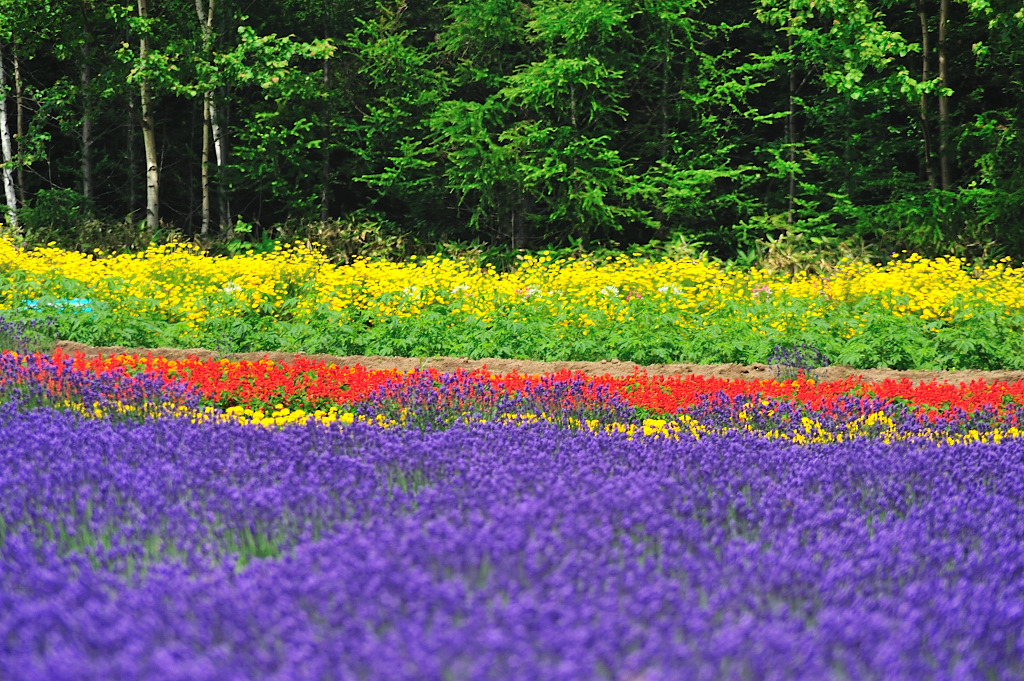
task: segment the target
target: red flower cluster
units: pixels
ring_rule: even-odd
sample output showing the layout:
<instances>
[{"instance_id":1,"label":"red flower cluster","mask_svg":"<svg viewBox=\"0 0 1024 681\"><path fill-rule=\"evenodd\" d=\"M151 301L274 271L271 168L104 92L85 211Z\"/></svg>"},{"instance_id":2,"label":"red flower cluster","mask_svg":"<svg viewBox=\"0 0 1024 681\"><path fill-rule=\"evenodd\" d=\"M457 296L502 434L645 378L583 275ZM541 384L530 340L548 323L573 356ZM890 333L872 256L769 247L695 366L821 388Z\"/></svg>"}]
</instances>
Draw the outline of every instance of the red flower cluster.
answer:
<instances>
[{"instance_id":1,"label":"red flower cluster","mask_svg":"<svg viewBox=\"0 0 1024 681\"><path fill-rule=\"evenodd\" d=\"M841 397L877 398L889 402L901 402L929 414L957 408L970 413L986 406L999 412L1010 405L1024 405L1024 382L975 382L957 384L932 382L915 385L908 379L866 383L855 377L828 383L809 381L735 380L694 376L649 376L641 371L625 378L602 377L592 378L565 370L544 377L514 373L497 375L483 369L459 374L461 380L496 391L520 392L540 381L585 381L592 394L606 389L622 395L631 405L657 414L672 414L709 401L731 400L738 395L796 402L812 410L829 409ZM326 409L332 406L357 403L385 383L392 390L406 382L412 385L414 376L395 370L369 370L359 366L338 366L300 357L291 362L207 360L192 358L178 361L149 356L125 355L87 359L80 353L74 354L73 369L99 373L122 371L130 375L145 372L162 376L166 382L184 381L200 391L206 403L222 408L239 405L256 408L279 403L293 409ZM442 375L434 369L424 372L435 381ZM54 356L58 363L65 357L58 348Z\"/></svg>"},{"instance_id":2,"label":"red flower cluster","mask_svg":"<svg viewBox=\"0 0 1024 681\"><path fill-rule=\"evenodd\" d=\"M799 402L812 410L829 409L841 396L864 397L900 403L926 411L957 409L972 413L986 406L999 411L1010 405L1024 405L1024 384L1020 381L987 383L981 379L968 383L931 382L915 384L908 379L865 382L857 376L826 383L810 381L735 380L695 376L675 377L649 376L639 373L625 379L611 379L633 404L660 413L673 413L686 410L698 402L706 402L710 396L723 395L729 398L741 395Z\"/></svg>"},{"instance_id":3,"label":"red flower cluster","mask_svg":"<svg viewBox=\"0 0 1024 681\"><path fill-rule=\"evenodd\" d=\"M184 360L170 360L155 356L119 355L87 359L81 352L74 354L73 369L100 373L118 371L134 374L145 372L163 376L166 382L184 382L199 390L205 403L222 408L239 405L255 408L281 403L291 408L316 409L356 402L390 378L399 378L403 373L396 371L370 371L360 366L340 367L298 357L293 362L277 363L267 360L255 362L189 358ZM62 359L58 348L55 359Z\"/></svg>"}]
</instances>

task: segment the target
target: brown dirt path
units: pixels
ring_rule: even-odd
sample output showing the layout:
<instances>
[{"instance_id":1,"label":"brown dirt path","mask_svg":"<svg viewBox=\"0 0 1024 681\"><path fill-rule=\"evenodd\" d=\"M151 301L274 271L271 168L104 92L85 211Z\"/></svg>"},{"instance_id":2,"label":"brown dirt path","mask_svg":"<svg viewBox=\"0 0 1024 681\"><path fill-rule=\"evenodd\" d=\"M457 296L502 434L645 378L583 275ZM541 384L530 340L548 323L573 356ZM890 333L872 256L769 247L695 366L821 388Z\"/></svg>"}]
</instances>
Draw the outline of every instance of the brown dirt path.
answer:
<instances>
[{"instance_id":1,"label":"brown dirt path","mask_svg":"<svg viewBox=\"0 0 1024 681\"><path fill-rule=\"evenodd\" d=\"M477 360L453 357L408 358L375 356L339 356L315 354L306 357L342 366L359 364L368 369L387 369L410 370L418 368L432 368L445 371L478 369L485 366L492 373L544 374L564 369L579 371L591 376L626 377L639 368L651 375L675 376L696 375L729 379L749 379L772 378L774 373L771 367L763 364L744 365L732 364L666 364L641 367L633 363L614 360L591 362L550 362L488 358ZM959 383L977 380L1010 382L1024 380L1024 371L979 371L971 370L949 371L899 371L888 369L874 369L862 370L847 366L832 366L818 371L818 378L823 381L832 381L858 375L869 382L906 378L916 383L933 381ZM170 359L183 359L190 356L204 360L216 357L252 361L267 359L280 362L293 360L298 353L263 352L220 354L205 349L143 348L127 348L119 346L93 347L69 341L61 341L56 344L65 353L83 352L87 356L122 354L154 355Z\"/></svg>"}]
</instances>

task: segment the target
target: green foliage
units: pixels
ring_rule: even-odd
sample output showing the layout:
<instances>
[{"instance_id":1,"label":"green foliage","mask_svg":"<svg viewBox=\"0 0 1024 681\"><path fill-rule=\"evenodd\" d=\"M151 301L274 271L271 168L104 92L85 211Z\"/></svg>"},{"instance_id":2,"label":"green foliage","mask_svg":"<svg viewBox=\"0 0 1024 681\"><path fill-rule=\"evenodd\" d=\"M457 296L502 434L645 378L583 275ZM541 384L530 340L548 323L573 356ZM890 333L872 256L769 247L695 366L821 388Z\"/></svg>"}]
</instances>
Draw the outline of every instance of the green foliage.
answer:
<instances>
[{"instance_id":1,"label":"green foliage","mask_svg":"<svg viewBox=\"0 0 1024 681\"><path fill-rule=\"evenodd\" d=\"M218 0L208 27L196 17L205 3L151 3L148 19L139 18L136 3L0 0L0 37L5 51L8 83L0 83L12 127L12 170L33 244L51 240L68 247L127 250L174 232L194 238L203 219L200 158L205 144L213 220L237 247L283 236L330 241L334 258L428 250L445 241L486 244L516 250L681 240L700 245L718 258L755 257L781 238L815 245L864 244L866 248L985 256L1024 255L1024 134L1024 19L1012 0L954 1L948 25L946 86L938 81L938 6L922 5L930 48L926 59L917 4L760 0L755 4L698 0L473 0L244 3ZM138 84L152 85L164 226L154 235L138 231L145 190ZM235 217L254 228L250 236L229 230ZM941 154L947 155L949 178L936 179ZM210 102L213 127L204 129L203 104ZM137 48L143 35L150 44L144 59Z\"/></svg>"},{"instance_id":2,"label":"green foliage","mask_svg":"<svg viewBox=\"0 0 1024 681\"><path fill-rule=\"evenodd\" d=\"M78 234L83 225L89 218L89 206L87 200L78 192L68 189L39 190L32 203L21 210L19 216L26 240L31 243L40 244L55 242L62 248L74 248L79 245Z\"/></svg>"},{"instance_id":3,"label":"green foliage","mask_svg":"<svg viewBox=\"0 0 1024 681\"><path fill-rule=\"evenodd\" d=\"M951 318L926 320L912 314L898 315L888 311L909 301L882 292L847 301L791 297L779 292L769 307L756 300L729 300L721 307L702 309L684 315L667 309L653 296L614 298L612 307L565 302L553 316L547 301L535 296L515 296L501 302L490 321L474 316L472 298L455 291L446 302L435 302L413 317L386 315L358 309L332 310L314 300L314 288L300 279L281 288L279 300L253 309L226 290L205 296L200 302L210 316L197 327L189 327L180 320L161 316L152 300L124 296L117 310L96 302L87 310L58 302L88 295L84 289L58 279L46 283L46 290L9 272L0 283L14 293L3 316L14 322L52 316L58 337L95 345L206 347L224 353L274 350L348 355L496 357L561 361L616 359L644 364L669 363L768 363L778 347L814 347L835 363L861 368L926 369L1024 369L1024 312L974 300L951 302ZM400 303L404 293L396 293L381 302ZM761 318L758 332L748 320L753 316ZM38 303L34 311L25 306L28 299Z\"/></svg>"},{"instance_id":4,"label":"green foliage","mask_svg":"<svg viewBox=\"0 0 1024 681\"><path fill-rule=\"evenodd\" d=\"M373 200L402 206L408 218L417 221L436 220L438 201L444 190L436 171L435 151L428 132L429 117L448 91L448 82L433 57L437 41L424 43L415 29L407 25L410 13L404 0L390 3L380 2L375 16L357 20L357 27L346 36L345 46L354 63L355 73L350 83L354 91L346 96L346 104L359 112L343 126L345 137L352 141L352 151L359 161L354 168L353 182L361 184L372 190Z\"/></svg>"},{"instance_id":5,"label":"green foliage","mask_svg":"<svg viewBox=\"0 0 1024 681\"><path fill-rule=\"evenodd\" d=\"M1014 248L1012 232L1007 229L1007 224L1024 218L1024 209L1019 202L1022 193L1008 194L987 188L971 187L952 192L937 190L918 195L909 195L870 210L856 209L855 215L862 232L873 236L883 249L914 252L929 257L948 255L994 259L1007 255Z\"/></svg>"},{"instance_id":6,"label":"green foliage","mask_svg":"<svg viewBox=\"0 0 1024 681\"><path fill-rule=\"evenodd\" d=\"M42 246L52 243L65 250L117 252L136 251L144 249L151 244L175 239L179 236L164 223L155 231L148 228L145 221L133 221L130 217L117 221L96 216L92 209L92 202L78 192L70 189L39 190L30 204L18 211L22 233L21 238L27 246Z\"/></svg>"},{"instance_id":7,"label":"green foliage","mask_svg":"<svg viewBox=\"0 0 1024 681\"><path fill-rule=\"evenodd\" d=\"M320 189L312 178L319 177L320 165L316 152L326 144L320 109L325 94L321 77L314 69L302 67L304 63L321 64L335 53L335 45L329 40L298 41L291 36L261 35L249 24L238 27L238 44L232 51L217 56L215 65L219 78L236 84L239 88L259 93L252 117L236 130L235 163L231 165L237 183L244 183L268 192L270 196L287 204L291 214L297 217L311 217L318 212L316 204L321 197Z\"/></svg>"}]
</instances>

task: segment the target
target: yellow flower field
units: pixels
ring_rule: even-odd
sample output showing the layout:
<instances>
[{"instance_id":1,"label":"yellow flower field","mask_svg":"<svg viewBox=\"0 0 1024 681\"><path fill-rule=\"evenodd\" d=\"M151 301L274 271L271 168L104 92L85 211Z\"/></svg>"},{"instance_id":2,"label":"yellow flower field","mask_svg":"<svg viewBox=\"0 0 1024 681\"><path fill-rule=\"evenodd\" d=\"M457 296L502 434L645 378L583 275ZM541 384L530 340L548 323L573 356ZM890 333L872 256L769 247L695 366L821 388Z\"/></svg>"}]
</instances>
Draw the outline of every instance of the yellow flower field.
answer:
<instances>
[{"instance_id":1,"label":"yellow flower field","mask_svg":"<svg viewBox=\"0 0 1024 681\"><path fill-rule=\"evenodd\" d=\"M140 253L115 255L85 254L50 248L23 251L0 239L0 309L15 310L34 299L71 290L108 310L113 319L142 318L197 331L213 316L252 314L262 318L301 321L329 311L346 318L359 311L392 324L430 310L443 310L443 325L474 324L487 326L511 320L540 320L559 329L557 338L584 338L598 326L622 328L644 326L644 333L695 333L721 323L723 316L756 336L771 338L816 329L842 341L865 335L864 315L882 311L893 318L908 318L930 334L942 330L930 322L966 322L979 305L1007 320L1024 311L1024 269L1004 261L978 268L956 258L925 259L912 254L880 265L844 261L830 276L778 275L761 269L733 269L703 259L657 260L626 254L603 261L558 259L546 253L522 256L515 270L506 272L467 261L430 256L395 262L359 260L350 265L333 265L319 250L280 245L271 253L212 258L188 243L157 246ZM616 330L606 331L609 357L618 356ZM869 307L856 305L870 299Z\"/></svg>"},{"instance_id":2,"label":"yellow flower field","mask_svg":"<svg viewBox=\"0 0 1024 681\"><path fill-rule=\"evenodd\" d=\"M515 272L501 272L464 261L427 257L399 263L362 261L349 265L333 265L319 252L285 246L270 253L211 258L187 243L154 247L142 253L107 256L85 254L52 248L23 251L0 239L0 272L23 272L27 281L43 285L64 277L87 286L94 300L103 300L118 308L154 307L171 317L201 321L208 315L201 298L226 293L243 299L253 307L277 303L307 283L305 306L325 302L338 311L349 308L374 309L386 315L413 316L429 304L461 301L462 311L488 320L502 305L529 300L542 301L554 311L576 306L604 311L626 321L620 302L644 297L657 300L666 311L709 311L729 300L765 302L778 301L781 294L815 301L848 300L884 291L907 300L891 305L896 315L916 314L925 319L946 318L978 299L1017 309L1024 307L1024 269L1001 264L972 270L959 258L924 259L914 255L882 265L846 262L829 278L799 274L791 278L771 275L764 270L731 271L705 260L655 261L624 254L604 263L558 260L546 255L524 256ZM11 306L13 290L1 292L0 304Z\"/></svg>"}]
</instances>

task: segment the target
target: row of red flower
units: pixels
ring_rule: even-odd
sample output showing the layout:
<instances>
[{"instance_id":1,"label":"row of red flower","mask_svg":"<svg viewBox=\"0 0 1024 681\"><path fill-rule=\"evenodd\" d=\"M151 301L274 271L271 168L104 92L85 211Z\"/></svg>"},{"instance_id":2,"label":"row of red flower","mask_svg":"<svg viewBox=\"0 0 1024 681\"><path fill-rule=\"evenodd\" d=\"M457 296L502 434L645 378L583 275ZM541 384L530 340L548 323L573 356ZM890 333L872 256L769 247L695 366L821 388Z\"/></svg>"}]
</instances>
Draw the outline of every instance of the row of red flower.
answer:
<instances>
[{"instance_id":1,"label":"row of red flower","mask_svg":"<svg viewBox=\"0 0 1024 681\"><path fill-rule=\"evenodd\" d=\"M594 393L612 391L623 396L631 405L656 414L672 414L709 399L733 398L740 395L797 402L813 410L826 409L842 397L865 397L906 404L928 414L959 409L970 413L986 407L998 412L1011 405L1024 405L1024 382L925 383L915 384L906 379L867 383L856 377L822 384L814 381L735 380L694 376L650 376L642 371L621 379L609 376L589 378L564 370L548 376L548 380L584 380ZM360 402L382 385L407 380L409 375L396 370L369 370L359 366L338 366L298 356L291 362L207 360L192 359L174 360L151 356L119 355L89 359L79 352L73 356L72 368L97 372L153 373L169 381L183 381L200 390L205 402L222 408L237 405L260 407L279 403L293 409L321 409ZM487 383L492 390L519 391L542 377L512 373L496 375L484 369L465 373L466 381ZM425 370L435 380L441 377L437 370ZM69 356L55 353L58 364Z\"/></svg>"}]
</instances>

